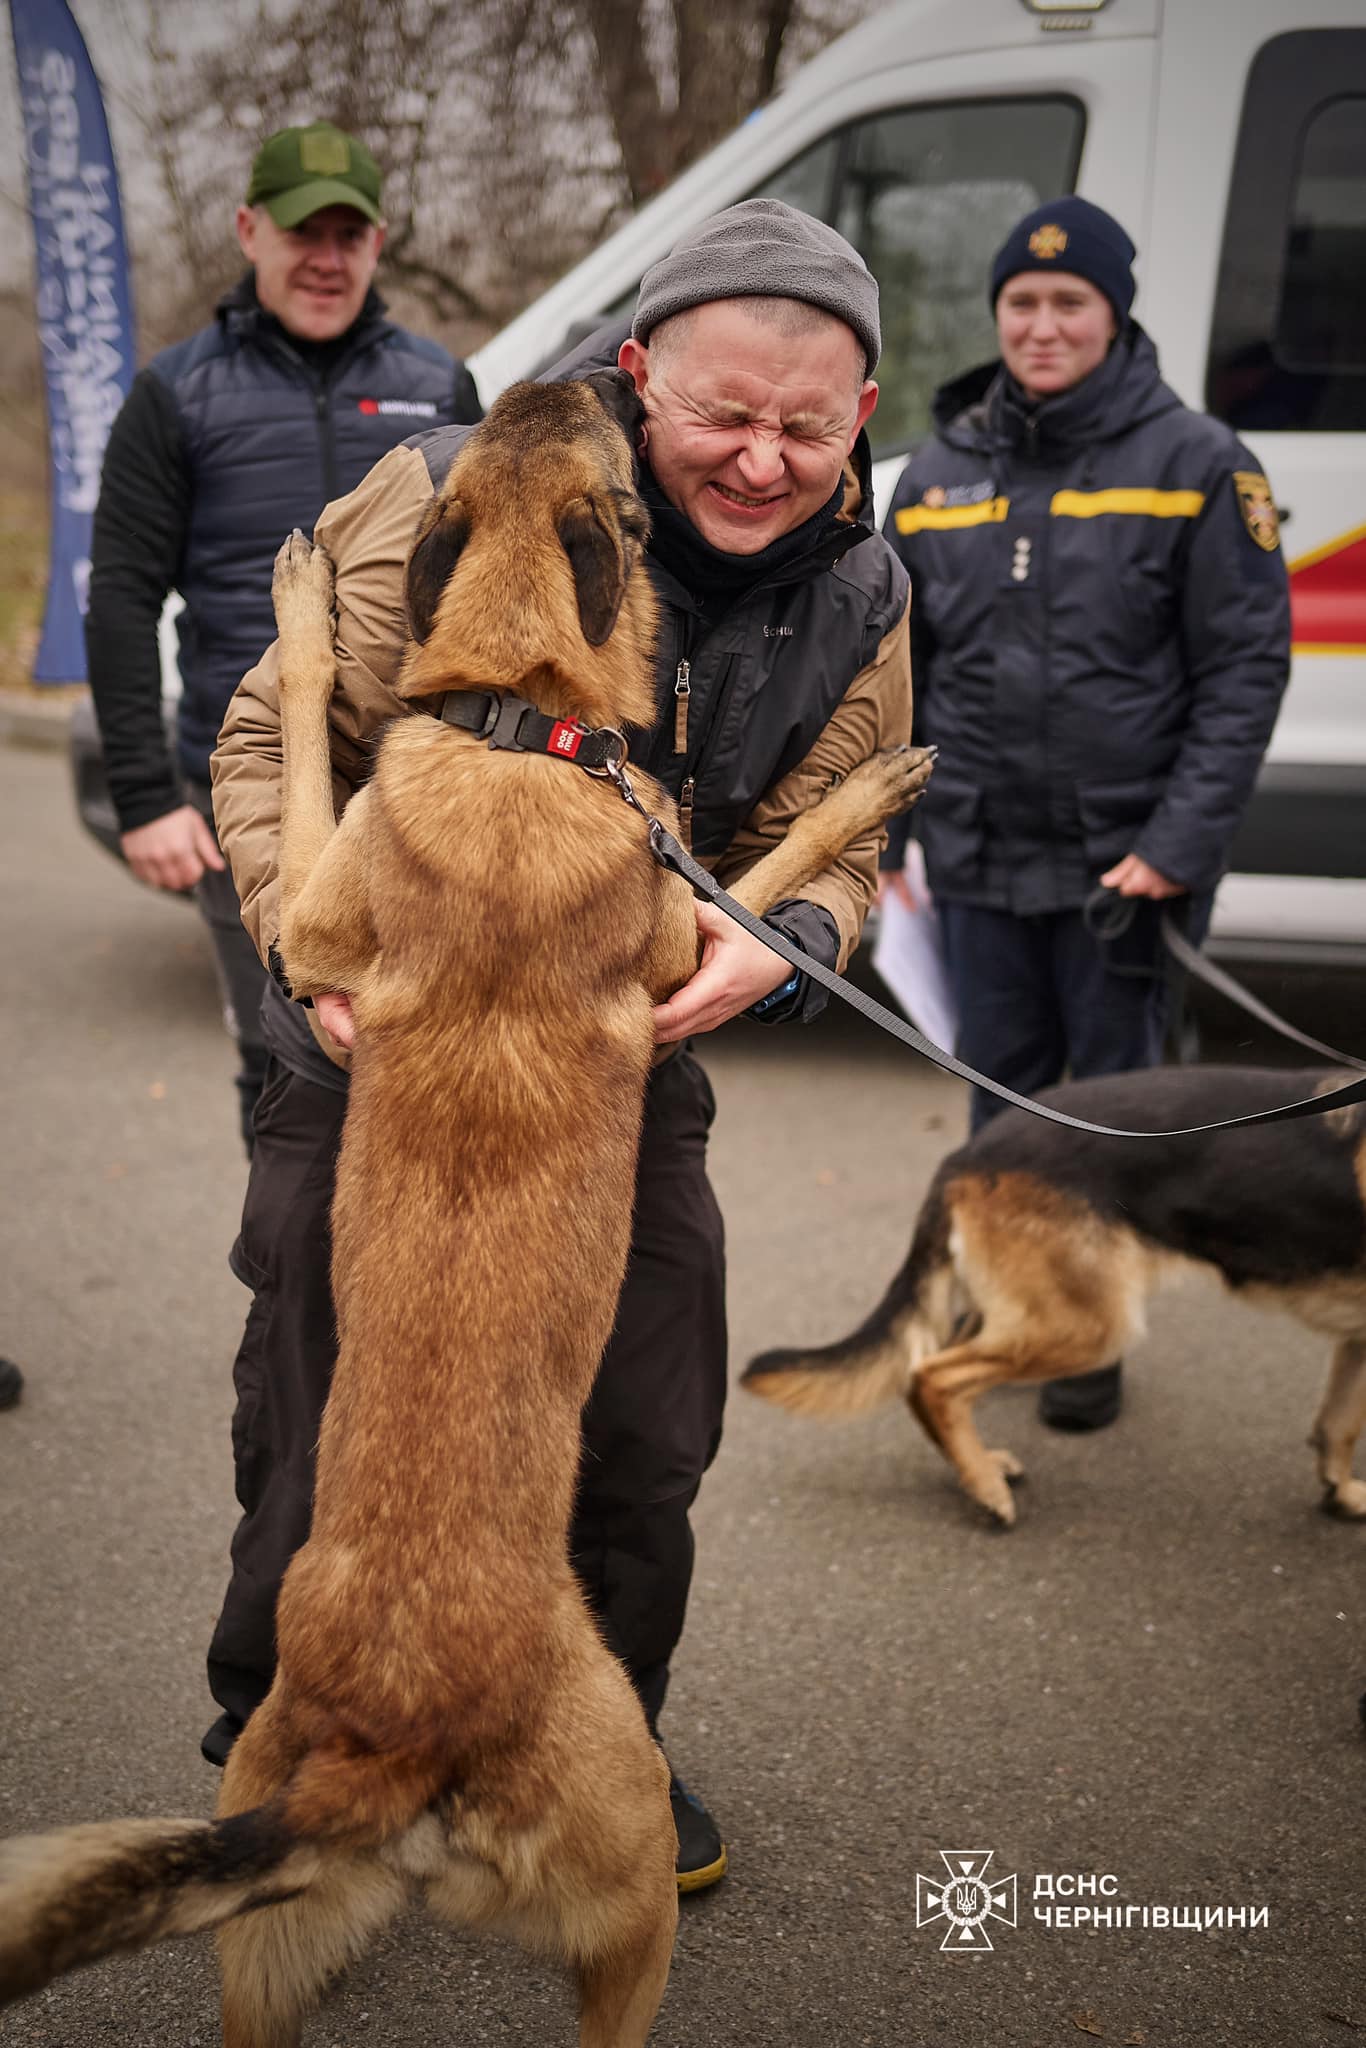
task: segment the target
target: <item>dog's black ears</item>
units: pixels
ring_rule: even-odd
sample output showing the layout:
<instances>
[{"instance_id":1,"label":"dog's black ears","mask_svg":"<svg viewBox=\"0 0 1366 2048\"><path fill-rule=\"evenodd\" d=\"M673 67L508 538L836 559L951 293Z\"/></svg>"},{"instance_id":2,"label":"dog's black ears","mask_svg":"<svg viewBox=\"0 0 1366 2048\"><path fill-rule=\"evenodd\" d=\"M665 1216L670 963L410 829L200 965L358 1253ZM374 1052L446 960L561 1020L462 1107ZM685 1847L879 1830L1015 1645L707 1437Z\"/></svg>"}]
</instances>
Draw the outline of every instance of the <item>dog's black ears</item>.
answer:
<instances>
[{"instance_id":1,"label":"dog's black ears","mask_svg":"<svg viewBox=\"0 0 1366 2048\"><path fill-rule=\"evenodd\" d=\"M424 513L408 563L406 577L406 600L411 636L420 643L428 638L440 600L470 534L470 521L459 500L447 502L436 497Z\"/></svg>"},{"instance_id":2,"label":"dog's black ears","mask_svg":"<svg viewBox=\"0 0 1366 2048\"><path fill-rule=\"evenodd\" d=\"M604 519L597 505L586 496L569 500L556 522L556 532L568 558L574 578L579 617L585 641L594 648L605 644L613 631L625 593L630 568L623 534L619 537L613 521Z\"/></svg>"},{"instance_id":3,"label":"dog's black ears","mask_svg":"<svg viewBox=\"0 0 1366 2048\"><path fill-rule=\"evenodd\" d=\"M593 390L608 413L622 429L633 452L639 452L646 418L645 409L630 375L621 368L592 372L583 381Z\"/></svg>"}]
</instances>

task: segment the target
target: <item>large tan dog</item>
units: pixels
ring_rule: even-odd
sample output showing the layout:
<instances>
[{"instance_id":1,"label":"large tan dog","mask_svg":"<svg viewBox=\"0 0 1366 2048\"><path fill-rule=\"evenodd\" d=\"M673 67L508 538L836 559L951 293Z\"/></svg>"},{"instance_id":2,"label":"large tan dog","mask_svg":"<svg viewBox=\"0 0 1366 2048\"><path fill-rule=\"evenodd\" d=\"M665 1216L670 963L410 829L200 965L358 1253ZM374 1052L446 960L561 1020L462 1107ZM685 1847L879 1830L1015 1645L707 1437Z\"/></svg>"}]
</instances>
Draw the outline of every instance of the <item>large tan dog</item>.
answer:
<instances>
[{"instance_id":1,"label":"large tan dog","mask_svg":"<svg viewBox=\"0 0 1366 2048\"><path fill-rule=\"evenodd\" d=\"M296 994L350 991L359 1032L332 1221L340 1356L321 1434L312 1535L289 1569L278 1605L279 1676L230 1756L217 1821L111 1822L8 1845L0 1857L0 1995L10 1999L114 1950L220 1923L226 2048L292 2048L324 1987L418 1886L438 1916L509 1932L569 1965L578 1982L584 2048L633 2048L644 2041L665 1986L678 1905L666 1767L623 1670L602 1644L566 1558L582 1408L608 1335L626 1260L641 1107L653 1050L652 1008L696 968L692 895L648 857L645 822L612 788L543 753L498 750L430 715L390 723L371 780L335 823L325 717L333 680L330 563L298 535L276 564L285 758L281 953ZM592 728L651 723L654 602L640 557L648 526L631 480L638 401L614 374L585 384L513 387L466 442L420 530L409 565L410 647L398 686L415 703L455 689L518 693L558 720ZM743 898L756 911L785 897L925 781L927 761L906 748L865 763L746 877ZM646 785L645 803L673 824L663 792Z\"/></svg>"},{"instance_id":2,"label":"large tan dog","mask_svg":"<svg viewBox=\"0 0 1366 2048\"><path fill-rule=\"evenodd\" d=\"M907 1260L862 1328L825 1348L769 1351L750 1362L742 1380L749 1390L796 1413L832 1418L853 1415L900 1397L955 1469L966 1492L1007 1527L1016 1519L1012 1487L1023 1469L1011 1451L984 1447L972 1417L975 1401L992 1387L1082 1374L1113 1360L1143 1333L1146 1298L1160 1285L1195 1273L1213 1274L1248 1302L1283 1311L1335 1340L1331 1369L1312 1432L1325 1508L1349 1518L1366 1518L1366 1483L1352 1476L1353 1450L1366 1419L1366 1107L1354 1106L1299 1121L1178 1138L1103 1138L1007 1109L941 1164L922 1207ZM1341 1084L1346 1075L1192 1066L1077 1081L1047 1091L1041 1100L1093 1122L1152 1132L1252 1114Z\"/></svg>"}]
</instances>

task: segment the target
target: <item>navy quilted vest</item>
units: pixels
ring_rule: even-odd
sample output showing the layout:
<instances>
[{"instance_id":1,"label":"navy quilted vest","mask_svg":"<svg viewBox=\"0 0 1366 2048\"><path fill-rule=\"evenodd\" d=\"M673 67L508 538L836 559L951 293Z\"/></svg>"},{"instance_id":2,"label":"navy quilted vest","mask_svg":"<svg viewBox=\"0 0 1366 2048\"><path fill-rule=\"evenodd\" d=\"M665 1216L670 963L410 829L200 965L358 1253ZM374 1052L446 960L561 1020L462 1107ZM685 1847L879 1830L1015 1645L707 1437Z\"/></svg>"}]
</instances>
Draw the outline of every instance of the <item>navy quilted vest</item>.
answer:
<instances>
[{"instance_id":1,"label":"navy quilted vest","mask_svg":"<svg viewBox=\"0 0 1366 2048\"><path fill-rule=\"evenodd\" d=\"M281 542L295 526L310 532L325 503L354 489L378 459L417 430L451 422L458 372L447 351L388 322L373 292L346 343L320 371L291 347L285 332L258 307L249 282L222 301L214 324L158 355L148 367L170 387L183 428L192 483L190 518L177 584L186 605L178 620L182 696L179 720L179 765L193 780L209 781L209 761L229 698L275 636L270 587L273 560Z\"/></svg>"}]
</instances>

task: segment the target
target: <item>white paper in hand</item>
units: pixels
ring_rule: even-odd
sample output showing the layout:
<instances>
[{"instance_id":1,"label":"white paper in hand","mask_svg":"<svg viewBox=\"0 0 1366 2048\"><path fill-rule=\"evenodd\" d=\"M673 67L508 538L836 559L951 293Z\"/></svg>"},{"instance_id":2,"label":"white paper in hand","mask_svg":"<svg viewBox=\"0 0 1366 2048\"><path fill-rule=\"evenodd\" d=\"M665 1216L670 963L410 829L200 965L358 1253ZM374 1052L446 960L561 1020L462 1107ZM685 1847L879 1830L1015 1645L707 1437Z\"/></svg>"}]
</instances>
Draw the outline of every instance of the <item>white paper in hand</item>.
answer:
<instances>
[{"instance_id":1,"label":"white paper in hand","mask_svg":"<svg viewBox=\"0 0 1366 2048\"><path fill-rule=\"evenodd\" d=\"M958 1029L957 1015L947 975L940 921L926 884L922 852L917 842L909 842L904 874L917 908L909 911L897 895L889 891L879 908L879 926L872 964L912 1023L940 1049L953 1053Z\"/></svg>"}]
</instances>

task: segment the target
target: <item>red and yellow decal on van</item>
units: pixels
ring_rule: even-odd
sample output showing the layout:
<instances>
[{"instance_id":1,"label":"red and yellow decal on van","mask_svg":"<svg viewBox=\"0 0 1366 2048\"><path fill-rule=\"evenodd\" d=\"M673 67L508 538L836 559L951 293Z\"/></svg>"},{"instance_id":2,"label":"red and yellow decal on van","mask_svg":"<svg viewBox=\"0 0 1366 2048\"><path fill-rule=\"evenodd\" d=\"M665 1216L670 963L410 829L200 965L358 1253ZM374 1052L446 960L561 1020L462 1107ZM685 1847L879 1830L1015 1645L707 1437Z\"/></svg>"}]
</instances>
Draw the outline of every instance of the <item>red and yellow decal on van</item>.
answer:
<instances>
[{"instance_id":1,"label":"red and yellow decal on van","mask_svg":"<svg viewBox=\"0 0 1366 2048\"><path fill-rule=\"evenodd\" d=\"M1292 638L1295 652L1333 654L1366 654L1366 525L1357 526L1289 563L1292 614Z\"/></svg>"}]
</instances>

